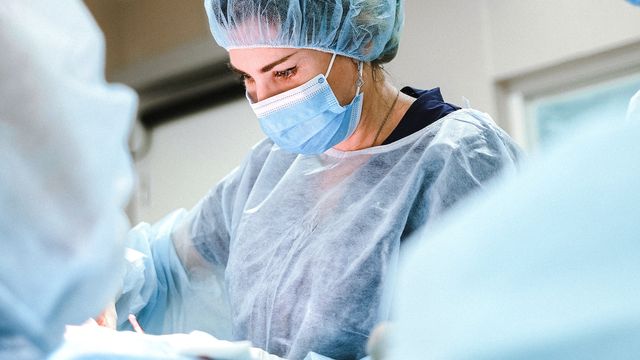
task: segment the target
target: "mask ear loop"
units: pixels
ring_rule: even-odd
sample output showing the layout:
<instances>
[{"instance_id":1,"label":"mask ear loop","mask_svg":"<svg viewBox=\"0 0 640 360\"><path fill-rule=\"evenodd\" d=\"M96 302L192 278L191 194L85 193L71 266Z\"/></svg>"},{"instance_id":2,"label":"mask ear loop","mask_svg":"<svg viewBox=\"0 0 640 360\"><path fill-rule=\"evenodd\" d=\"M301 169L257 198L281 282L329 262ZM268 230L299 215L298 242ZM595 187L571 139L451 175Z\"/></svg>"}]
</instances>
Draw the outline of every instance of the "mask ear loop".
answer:
<instances>
[{"instance_id":1,"label":"mask ear loop","mask_svg":"<svg viewBox=\"0 0 640 360\"><path fill-rule=\"evenodd\" d=\"M357 87L356 92L356 96L360 94L361 89L364 84L363 75L363 69L364 63L360 60L358 63L358 78L356 84ZM330 73L337 55L338 54L334 52L327 71L324 78L328 79Z\"/></svg>"},{"instance_id":2,"label":"mask ear loop","mask_svg":"<svg viewBox=\"0 0 640 360\"><path fill-rule=\"evenodd\" d=\"M356 91L356 95L357 97L360 93L361 89L364 84L363 75L363 67L364 63L361 61L359 61L358 68L358 78L356 84L357 88Z\"/></svg>"},{"instance_id":3,"label":"mask ear loop","mask_svg":"<svg viewBox=\"0 0 640 360\"><path fill-rule=\"evenodd\" d=\"M327 71L325 75L325 77L327 80L331 71L335 60L337 55L338 54L334 52L332 57Z\"/></svg>"}]
</instances>

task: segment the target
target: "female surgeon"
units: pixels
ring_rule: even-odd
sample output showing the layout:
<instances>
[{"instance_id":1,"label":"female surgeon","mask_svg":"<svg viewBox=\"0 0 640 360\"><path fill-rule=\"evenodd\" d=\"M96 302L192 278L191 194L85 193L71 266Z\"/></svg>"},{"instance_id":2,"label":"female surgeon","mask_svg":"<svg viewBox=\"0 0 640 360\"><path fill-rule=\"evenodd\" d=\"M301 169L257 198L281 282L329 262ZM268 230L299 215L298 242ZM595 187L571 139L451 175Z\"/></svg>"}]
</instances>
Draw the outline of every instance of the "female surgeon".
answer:
<instances>
[{"instance_id":1,"label":"female surgeon","mask_svg":"<svg viewBox=\"0 0 640 360\"><path fill-rule=\"evenodd\" d=\"M231 340L247 340L272 354L289 359L303 359L311 352L337 359L362 359L369 333L378 322L387 319L389 310L380 297L403 240L421 225L427 225L464 196L483 185L501 170L513 169L520 152L512 141L486 114L444 103L438 89L428 91L406 88L399 92L386 78L381 65L393 59L398 49L403 15L403 0L204 0L214 39L229 52L231 68L244 79L247 99L268 138L255 145L242 164L215 186L191 211L175 211L153 226L142 224L132 230L129 245L138 252L129 254L130 265L117 306L121 328L129 312L136 314L143 328L152 333L202 329Z\"/></svg>"}]
</instances>

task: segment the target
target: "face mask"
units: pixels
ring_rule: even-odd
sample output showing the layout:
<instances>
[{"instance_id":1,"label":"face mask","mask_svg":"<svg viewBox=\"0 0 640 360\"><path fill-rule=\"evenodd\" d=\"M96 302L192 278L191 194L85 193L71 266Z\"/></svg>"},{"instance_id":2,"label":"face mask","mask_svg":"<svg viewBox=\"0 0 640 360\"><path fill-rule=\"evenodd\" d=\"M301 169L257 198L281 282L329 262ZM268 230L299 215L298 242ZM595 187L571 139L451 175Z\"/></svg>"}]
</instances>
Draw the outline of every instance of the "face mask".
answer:
<instances>
[{"instance_id":1,"label":"face mask","mask_svg":"<svg viewBox=\"0 0 640 360\"><path fill-rule=\"evenodd\" d=\"M302 154L320 154L351 136L357 127L361 115L363 96L360 92L363 63L359 62L359 77L356 95L350 104L341 107L327 80L336 56L334 53L326 75L320 74L307 82L295 88L256 103L250 103L259 120L262 130L280 147L290 152Z\"/></svg>"}]
</instances>

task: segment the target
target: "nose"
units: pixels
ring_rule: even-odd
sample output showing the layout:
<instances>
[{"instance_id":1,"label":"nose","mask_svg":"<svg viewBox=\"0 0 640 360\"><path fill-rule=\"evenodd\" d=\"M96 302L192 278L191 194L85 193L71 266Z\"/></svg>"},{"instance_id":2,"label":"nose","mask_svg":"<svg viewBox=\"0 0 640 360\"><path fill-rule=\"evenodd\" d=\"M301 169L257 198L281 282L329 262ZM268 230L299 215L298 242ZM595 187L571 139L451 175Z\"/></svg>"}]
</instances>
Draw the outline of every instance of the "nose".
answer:
<instances>
[{"instance_id":1,"label":"nose","mask_svg":"<svg viewBox=\"0 0 640 360\"><path fill-rule=\"evenodd\" d=\"M253 102L258 102L269 98L281 92L281 89L277 88L274 83L270 81L260 80L261 81L256 80L254 86L254 90L252 94L250 93L251 98Z\"/></svg>"}]
</instances>

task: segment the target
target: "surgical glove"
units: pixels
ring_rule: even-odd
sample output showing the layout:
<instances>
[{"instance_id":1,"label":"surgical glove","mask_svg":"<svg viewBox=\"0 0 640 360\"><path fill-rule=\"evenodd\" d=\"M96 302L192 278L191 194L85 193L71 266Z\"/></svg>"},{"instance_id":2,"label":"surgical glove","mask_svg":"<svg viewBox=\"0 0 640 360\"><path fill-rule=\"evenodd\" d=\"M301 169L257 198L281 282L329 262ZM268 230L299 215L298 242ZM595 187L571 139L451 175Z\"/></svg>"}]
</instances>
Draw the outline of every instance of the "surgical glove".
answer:
<instances>
[{"instance_id":1,"label":"surgical glove","mask_svg":"<svg viewBox=\"0 0 640 360\"><path fill-rule=\"evenodd\" d=\"M100 326L116 330L117 322L117 314L114 302L110 302L101 314L95 318L95 322Z\"/></svg>"}]
</instances>

